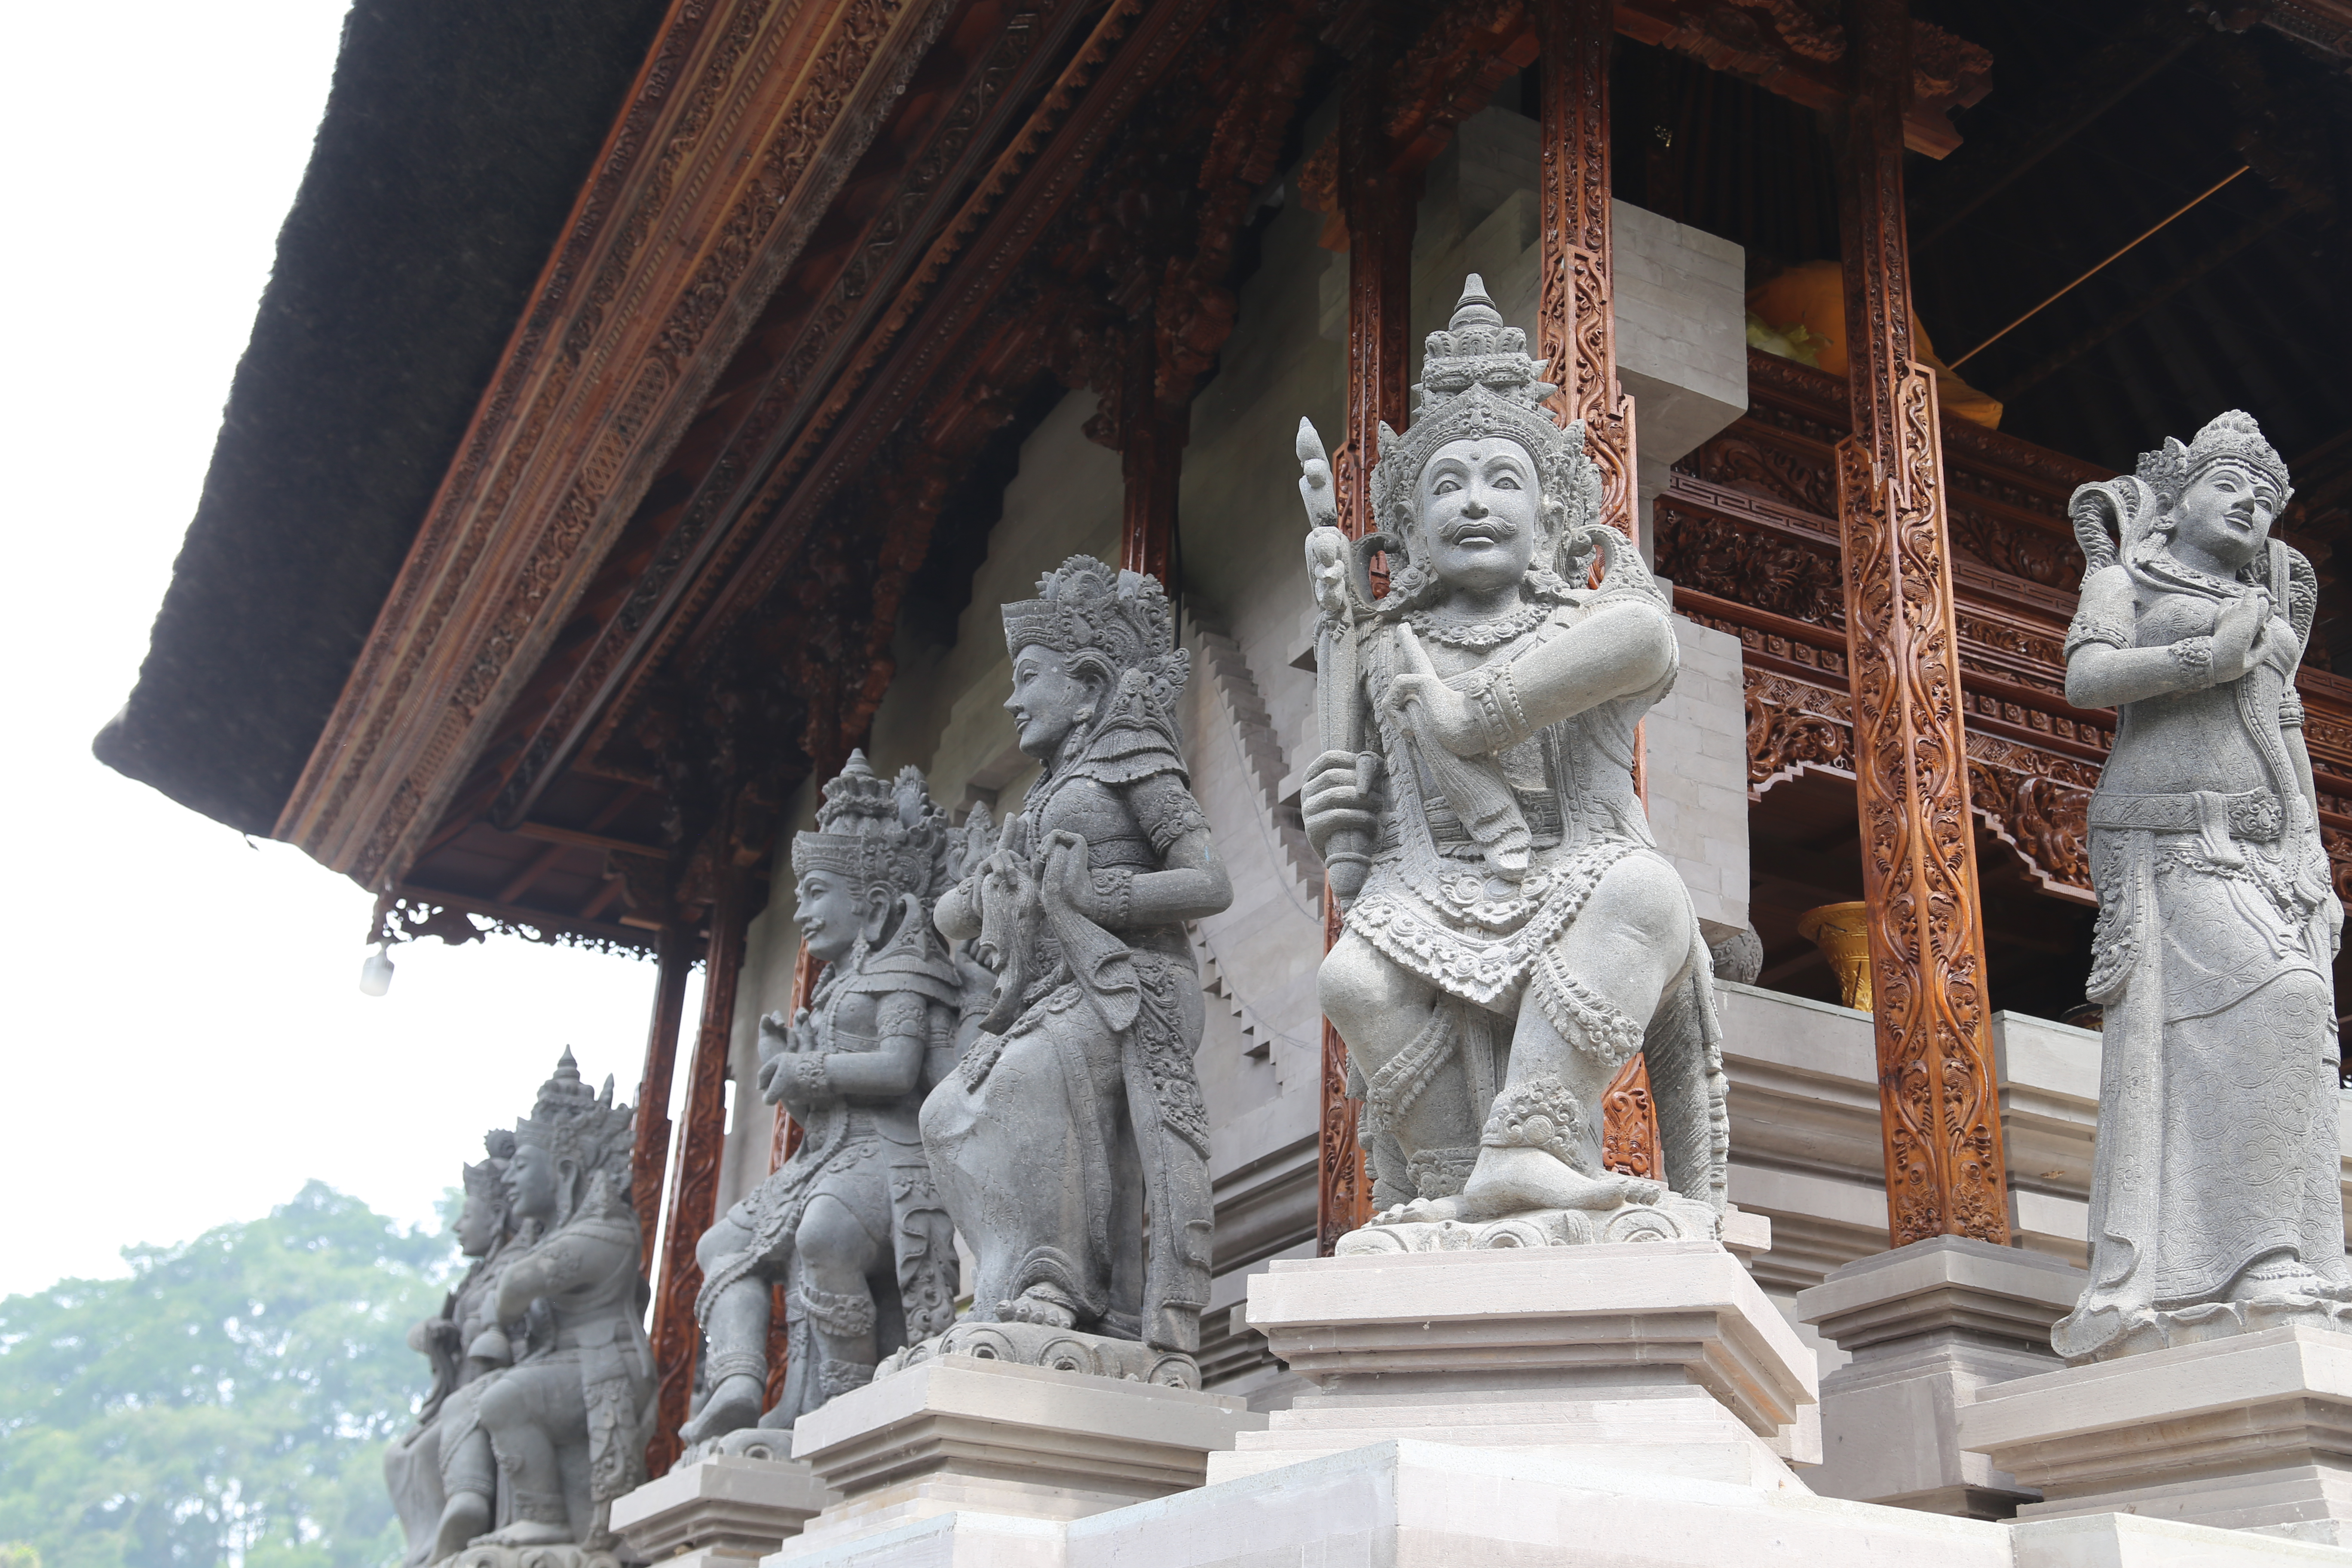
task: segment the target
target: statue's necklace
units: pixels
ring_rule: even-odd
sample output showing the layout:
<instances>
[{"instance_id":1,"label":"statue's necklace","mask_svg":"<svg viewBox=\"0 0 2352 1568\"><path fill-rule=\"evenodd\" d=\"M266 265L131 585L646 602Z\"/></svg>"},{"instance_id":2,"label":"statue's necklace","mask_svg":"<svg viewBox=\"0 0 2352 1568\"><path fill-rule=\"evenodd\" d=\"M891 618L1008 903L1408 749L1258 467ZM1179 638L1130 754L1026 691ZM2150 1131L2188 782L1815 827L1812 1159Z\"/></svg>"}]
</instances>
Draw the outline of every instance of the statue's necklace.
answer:
<instances>
[{"instance_id":1,"label":"statue's necklace","mask_svg":"<svg viewBox=\"0 0 2352 1568\"><path fill-rule=\"evenodd\" d=\"M1549 614L1548 605L1532 603L1507 616L1494 620L1465 624L1450 624L1411 616L1410 623L1418 636L1446 646L1475 651L1487 651L1522 636L1540 626Z\"/></svg>"}]
</instances>

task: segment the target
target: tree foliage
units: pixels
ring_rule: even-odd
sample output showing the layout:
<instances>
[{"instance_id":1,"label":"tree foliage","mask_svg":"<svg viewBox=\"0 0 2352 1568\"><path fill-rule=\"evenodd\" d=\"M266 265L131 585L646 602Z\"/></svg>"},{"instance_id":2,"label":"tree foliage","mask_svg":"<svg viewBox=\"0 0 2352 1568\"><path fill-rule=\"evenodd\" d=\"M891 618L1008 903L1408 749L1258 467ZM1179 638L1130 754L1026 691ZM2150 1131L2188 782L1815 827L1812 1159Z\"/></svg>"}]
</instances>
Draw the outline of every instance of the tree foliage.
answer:
<instances>
[{"instance_id":1,"label":"tree foliage","mask_svg":"<svg viewBox=\"0 0 2352 1568\"><path fill-rule=\"evenodd\" d=\"M264 1220L222 1226L183 1246L127 1247L128 1279L62 1281L47 1290L0 1300L0 1542L33 1547L43 1568L183 1568L241 1563L247 1568L357 1568L399 1559L402 1545L381 1476L382 1445L408 1423L428 1373L404 1340L410 1324L436 1311L456 1257L447 1236L404 1229L316 1181Z\"/></svg>"}]
</instances>

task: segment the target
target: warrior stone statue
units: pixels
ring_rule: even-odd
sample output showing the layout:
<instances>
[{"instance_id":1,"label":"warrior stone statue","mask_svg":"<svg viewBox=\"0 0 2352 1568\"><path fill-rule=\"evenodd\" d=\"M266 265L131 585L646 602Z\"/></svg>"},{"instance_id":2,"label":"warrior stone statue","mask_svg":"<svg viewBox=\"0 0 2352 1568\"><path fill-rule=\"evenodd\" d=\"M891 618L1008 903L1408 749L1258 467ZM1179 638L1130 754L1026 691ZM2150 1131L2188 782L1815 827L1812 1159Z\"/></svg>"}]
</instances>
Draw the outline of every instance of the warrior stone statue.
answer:
<instances>
[{"instance_id":1,"label":"warrior stone statue","mask_svg":"<svg viewBox=\"0 0 2352 1568\"><path fill-rule=\"evenodd\" d=\"M529 1317L531 1343L512 1366L488 1383L478 1413L510 1490L507 1526L478 1539L482 1543L517 1547L568 1543L596 1549L607 1545L606 1504L646 1480L644 1449L651 1435L656 1393L655 1368L641 1319L647 1291L640 1268L640 1233L629 1193L633 1113L614 1104L609 1078L599 1094L586 1089L567 1049L553 1077L540 1089L532 1116L519 1121L506 1182L514 1215L542 1228L543 1237L503 1270L490 1312L499 1322Z\"/></svg>"},{"instance_id":2,"label":"warrior stone statue","mask_svg":"<svg viewBox=\"0 0 2352 1568\"><path fill-rule=\"evenodd\" d=\"M448 1556L492 1523L497 1474L488 1435L480 1426L478 1402L492 1378L511 1363L521 1323L500 1324L494 1316L497 1286L507 1267L530 1246L530 1238L519 1236L504 1179L517 1145L512 1132L496 1129L485 1140L488 1159L463 1166L464 1203L455 1230L463 1254L476 1260L435 1318L419 1322L409 1333L410 1347L429 1358L435 1375L414 1429L394 1441L385 1453L386 1480L410 1548L404 1563L412 1568Z\"/></svg>"},{"instance_id":3,"label":"warrior stone statue","mask_svg":"<svg viewBox=\"0 0 2352 1568\"><path fill-rule=\"evenodd\" d=\"M961 982L956 965L929 918L952 832L911 766L893 783L875 775L861 751L825 788L816 832L798 834L793 847L800 923L810 954L828 965L807 1006L793 1020L772 1013L761 1025L761 1094L789 1110L805 1131L794 1156L702 1237L697 1249L707 1279L695 1306L707 1338L710 1396L682 1434L691 1445L754 1425L784 1428L835 1394L866 1384L881 1356L950 1326L958 1279L951 1226L933 1188L917 1122L924 1094L954 1063ZM787 1286L788 1374L780 1402L762 1416L772 1281Z\"/></svg>"},{"instance_id":4,"label":"warrior stone statue","mask_svg":"<svg viewBox=\"0 0 2352 1568\"><path fill-rule=\"evenodd\" d=\"M2315 614L2316 583L2310 563L2269 531L2291 494L2286 468L2249 416L2234 411L2141 458L2137 474L2077 489L2071 509L2088 568L2066 647L2070 702L2119 710L2115 745L2089 808L2092 872L2099 904L2088 996L2104 1006L2102 1090L2090 1216L2091 1281L2074 1312L2053 1330L2053 1347L2071 1359L2103 1358L2302 1317L2332 1322L2351 1292L2338 1182L2336 1034L2331 968L2344 914L2332 885L2294 679Z\"/></svg>"},{"instance_id":5,"label":"warrior stone statue","mask_svg":"<svg viewBox=\"0 0 2352 1568\"><path fill-rule=\"evenodd\" d=\"M1233 896L1180 756L1175 705L1188 674L1188 656L1174 648L1170 605L1157 580L1077 555L1041 580L1039 599L1003 606L1019 746L1045 768L995 846L939 904L937 923L996 973L993 1004L959 1068L925 1103L920 1124L933 1170L978 1268L970 1321L1075 1330L1171 1353L1137 1373L1196 1385L1199 1315L1208 1300L1213 1215L1208 1123L1193 1065L1204 1022L1201 987L1182 922L1224 910Z\"/></svg>"},{"instance_id":6,"label":"warrior stone statue","mask_svg":"<svg viewBox=\"0 0 2352 1568\"><path fill-rule=\"evenodd\" d=\"M1319 752L1304 786L1304 817L1348 914L1319 973L1321 1005L1347 1043L1383 1221L1341 1250L1463 1245L1460 1231L1422 1222L1482 1223L1478 1246L1715 1236L1725 1196L1727 1121L1708 954L1685 888L1654 844L1631 776L1637 721L1671 689L1679 658L1665 596L1622 536L1598 520L1600 483L1577 423L1561 429L1541 406L1553 389L1472 276L1447 329L1429 334L1419 415L1404 436L1383 427L1370 485L1374 532L1351 544L1338 531L1328 462L1311 425L1300 424L1309 574L1318 598ZM1636 1051L1645 1054L1671 1189L1601 1165L1602 1091ZM1368 567L1383 551L1391 577L1376 597Z\"/></svg>"}]
</instances>

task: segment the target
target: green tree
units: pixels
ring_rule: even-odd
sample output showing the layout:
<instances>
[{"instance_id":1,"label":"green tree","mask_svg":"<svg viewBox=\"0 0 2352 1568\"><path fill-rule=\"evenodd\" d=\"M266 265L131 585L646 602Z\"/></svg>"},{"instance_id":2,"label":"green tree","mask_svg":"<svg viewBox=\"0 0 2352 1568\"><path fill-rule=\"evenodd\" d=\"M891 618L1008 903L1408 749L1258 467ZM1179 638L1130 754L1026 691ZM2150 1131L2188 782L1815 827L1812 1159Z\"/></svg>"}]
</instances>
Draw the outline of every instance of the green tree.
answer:
<instances>
[{"instance_id":1,"label":"green tree","mask_svg":"<svg viewBox=\"0 0 2352 1568\"><path fill-rule=\"evenodd\" d=\"M246 1568L353 1568L398 1560L403 1547L381 1477L381 1446L409 1422L427 1369L404 1342L409 1325L436 1310L457 1258L447 1235L405 1230L316 1181L266 1219L222 1226L183 1246L126 1247L129 1279L62 1281L47 1290L0 1300L0 1542L29 1547L44 1568L183 1568L242 1562Z\"/></svg>"}]
</instances>

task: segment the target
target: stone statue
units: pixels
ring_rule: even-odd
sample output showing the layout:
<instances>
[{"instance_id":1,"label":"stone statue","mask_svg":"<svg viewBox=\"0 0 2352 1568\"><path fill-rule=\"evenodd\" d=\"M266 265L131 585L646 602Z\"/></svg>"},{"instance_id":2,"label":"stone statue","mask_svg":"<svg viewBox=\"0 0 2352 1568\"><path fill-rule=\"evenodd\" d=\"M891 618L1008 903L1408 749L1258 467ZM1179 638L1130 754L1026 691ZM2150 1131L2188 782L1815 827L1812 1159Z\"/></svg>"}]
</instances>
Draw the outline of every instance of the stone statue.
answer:
<instances>
[{"instance_id":1,"label":"stone statue","mask_svg":"<svg viewBox=\"0 0 2352 1568\"><path fill-rule=\"evenodd\" d=\"M1600 482L1577 423L1560 429L1541 405L1553 390L1472 274L1448 329L1429 334L1419 415L1403 436L1383 426L1370 494L1376 531L1351 545L1338 530L1328 463L1311 425L1300 423L1309 576L1318 607L1318 746L1304 787L1304 820L1346 910L1345 931L1321 964L1320 1002L1349 1047L1352 1091L1360 1096L1381 1223L1343 1243L1341 1251L1717 1236L1725 1196L1728 1119L1709 954L1685 888L1654 844L1631 777L1636 721L1671 689L1679 659L1666 597L1625 540L1598 519ZM1610 1173L1600 1163L1603 1091L1636 1051L1646 1057L1668 1184ZM1391 577L1376 595L1369 567L1382 551Z\"/></svg>"},{"instance_id":2,"label":"stone statue","mask_svg":"<svg viewBox=\"0 0 2352 1568\"><path fill-rule=\"evenodd\" d=\"M516 1123L514 1153L504 1176L513 1214L540 1230L540 1238L506 1266L498 1280L489 1314L497 1321L530 1321L530 1342L509 1368L488 1381L478 1411L509 1492L507 1525L476 1539L476 1545L519 1547L571 1544L599 1552L610 1547L606 1504L642 1483L656 1396L655 1367L642 1321L647 1293L641 1269L639 1228L629 1194L633 1113L614 1104L609 1078L599 1094L587 1089L568 1049L552 1078L541 1087L532 1115Z\"/></svg>"},{"instance_id":3,"label":"stone statue","mask_svg":"<svg viewBox=\"0 0 2352 1568\"><path fill-rule=\"evenodd\" d=\"M1204 1020L1200 982L1181 922L1223 910L1233 896L1180 756L1175 705L1188 674L1188 656L1174 648L1171 605L1157 580L1076 555L1041 580L1039 599L1003 606L1014 684L1009 700L1023 752L1044 765L1022 811L939 903L937 923L995 973L992 1004L960 1066L924 1103L920 1126L934 1173L978 1269L968 1323L1006 1325L997 1336L1018 1360L1030 1339L1074 1331L1139 1346L1119 1373L1198 1387L1199 1315L1208 1300L1213 1219L1207 1116L1193 1068Z\"/></svg>"},{"instance_id":4,"label":"stone statue","mask_svg":"<svg viewBox=\"0 0 2352 1568\"><path fill-rule=\"evenodd\" d=\"M462 1168L464 1202L456 1227L461 1252L475 1261L436 1317L420 1322L409 1333L410 1347L429 1358L434 1380L413 1429L391 1444L385 1454L386 1481L409 1545L405 1564L413 1568L447 1557L492 1524L497 1473L488 1435L480 1428L478 1401L494 1375L511 1363L520 1323L501 1324L494 1315L497 1286L507 1267L529 1244L519 1237L504 1180L517 1144L512 1132L496 1129L485 1140L488 1159Z\"/></svg>"},{"instance_id":5,"label":"stone statue","mask_svg":"<svg viewBox=\"0 0 2352 1568\"><path fill-rule=\"evenodd\" d=\"M2053 1347L2072 1360L2104 1358L2303 1317L2332 1322L2352 1292L2339 1192L2336 1021L2331 968L2344 914L2332 887L2294 678L2315 613L2316 576L2306 559L2269 532L2291 494L2286 468L2251 417L2235 410L2142 458L2136 474L2078 489L2070 508L2088 568L2066 645L2068 700L2081 707L2118 709L2115 745L2089 808L2092 873L2099 907L2087 997L2104 1006L2102 1089L2090 1218L2091 1280L2075 1310L2053 1330Z\"/></svg>"},{"instance_id":6,"label":"stone statue","mask_svg":"<svg viewBox=\"0 0 2352 1568\"><path fill-rule=\"evenodd\" d=\"M816 832L797 835L793 848L800 923L810 954L828 965L806 1007L792 1019L772 1013L761 1025L761 1091L800 1121L804 1138L793 1158L701 1237L697 1249L706 1278L695 1308L708 1342L709 1399L681 1434L693 1445L753 1426L784 1428L835 1394L867 1383L880 1356L952 1323L958 1268L950 1225L933 1186L917 1121L925 1094L954 1064L961 980L930 916L954 834L911 766L893 782L876 776L860 751L825 788ZM762 1416L772 1285L787 1287L788 1375L780 1402Z\"/></svg>"}]
</instances>

